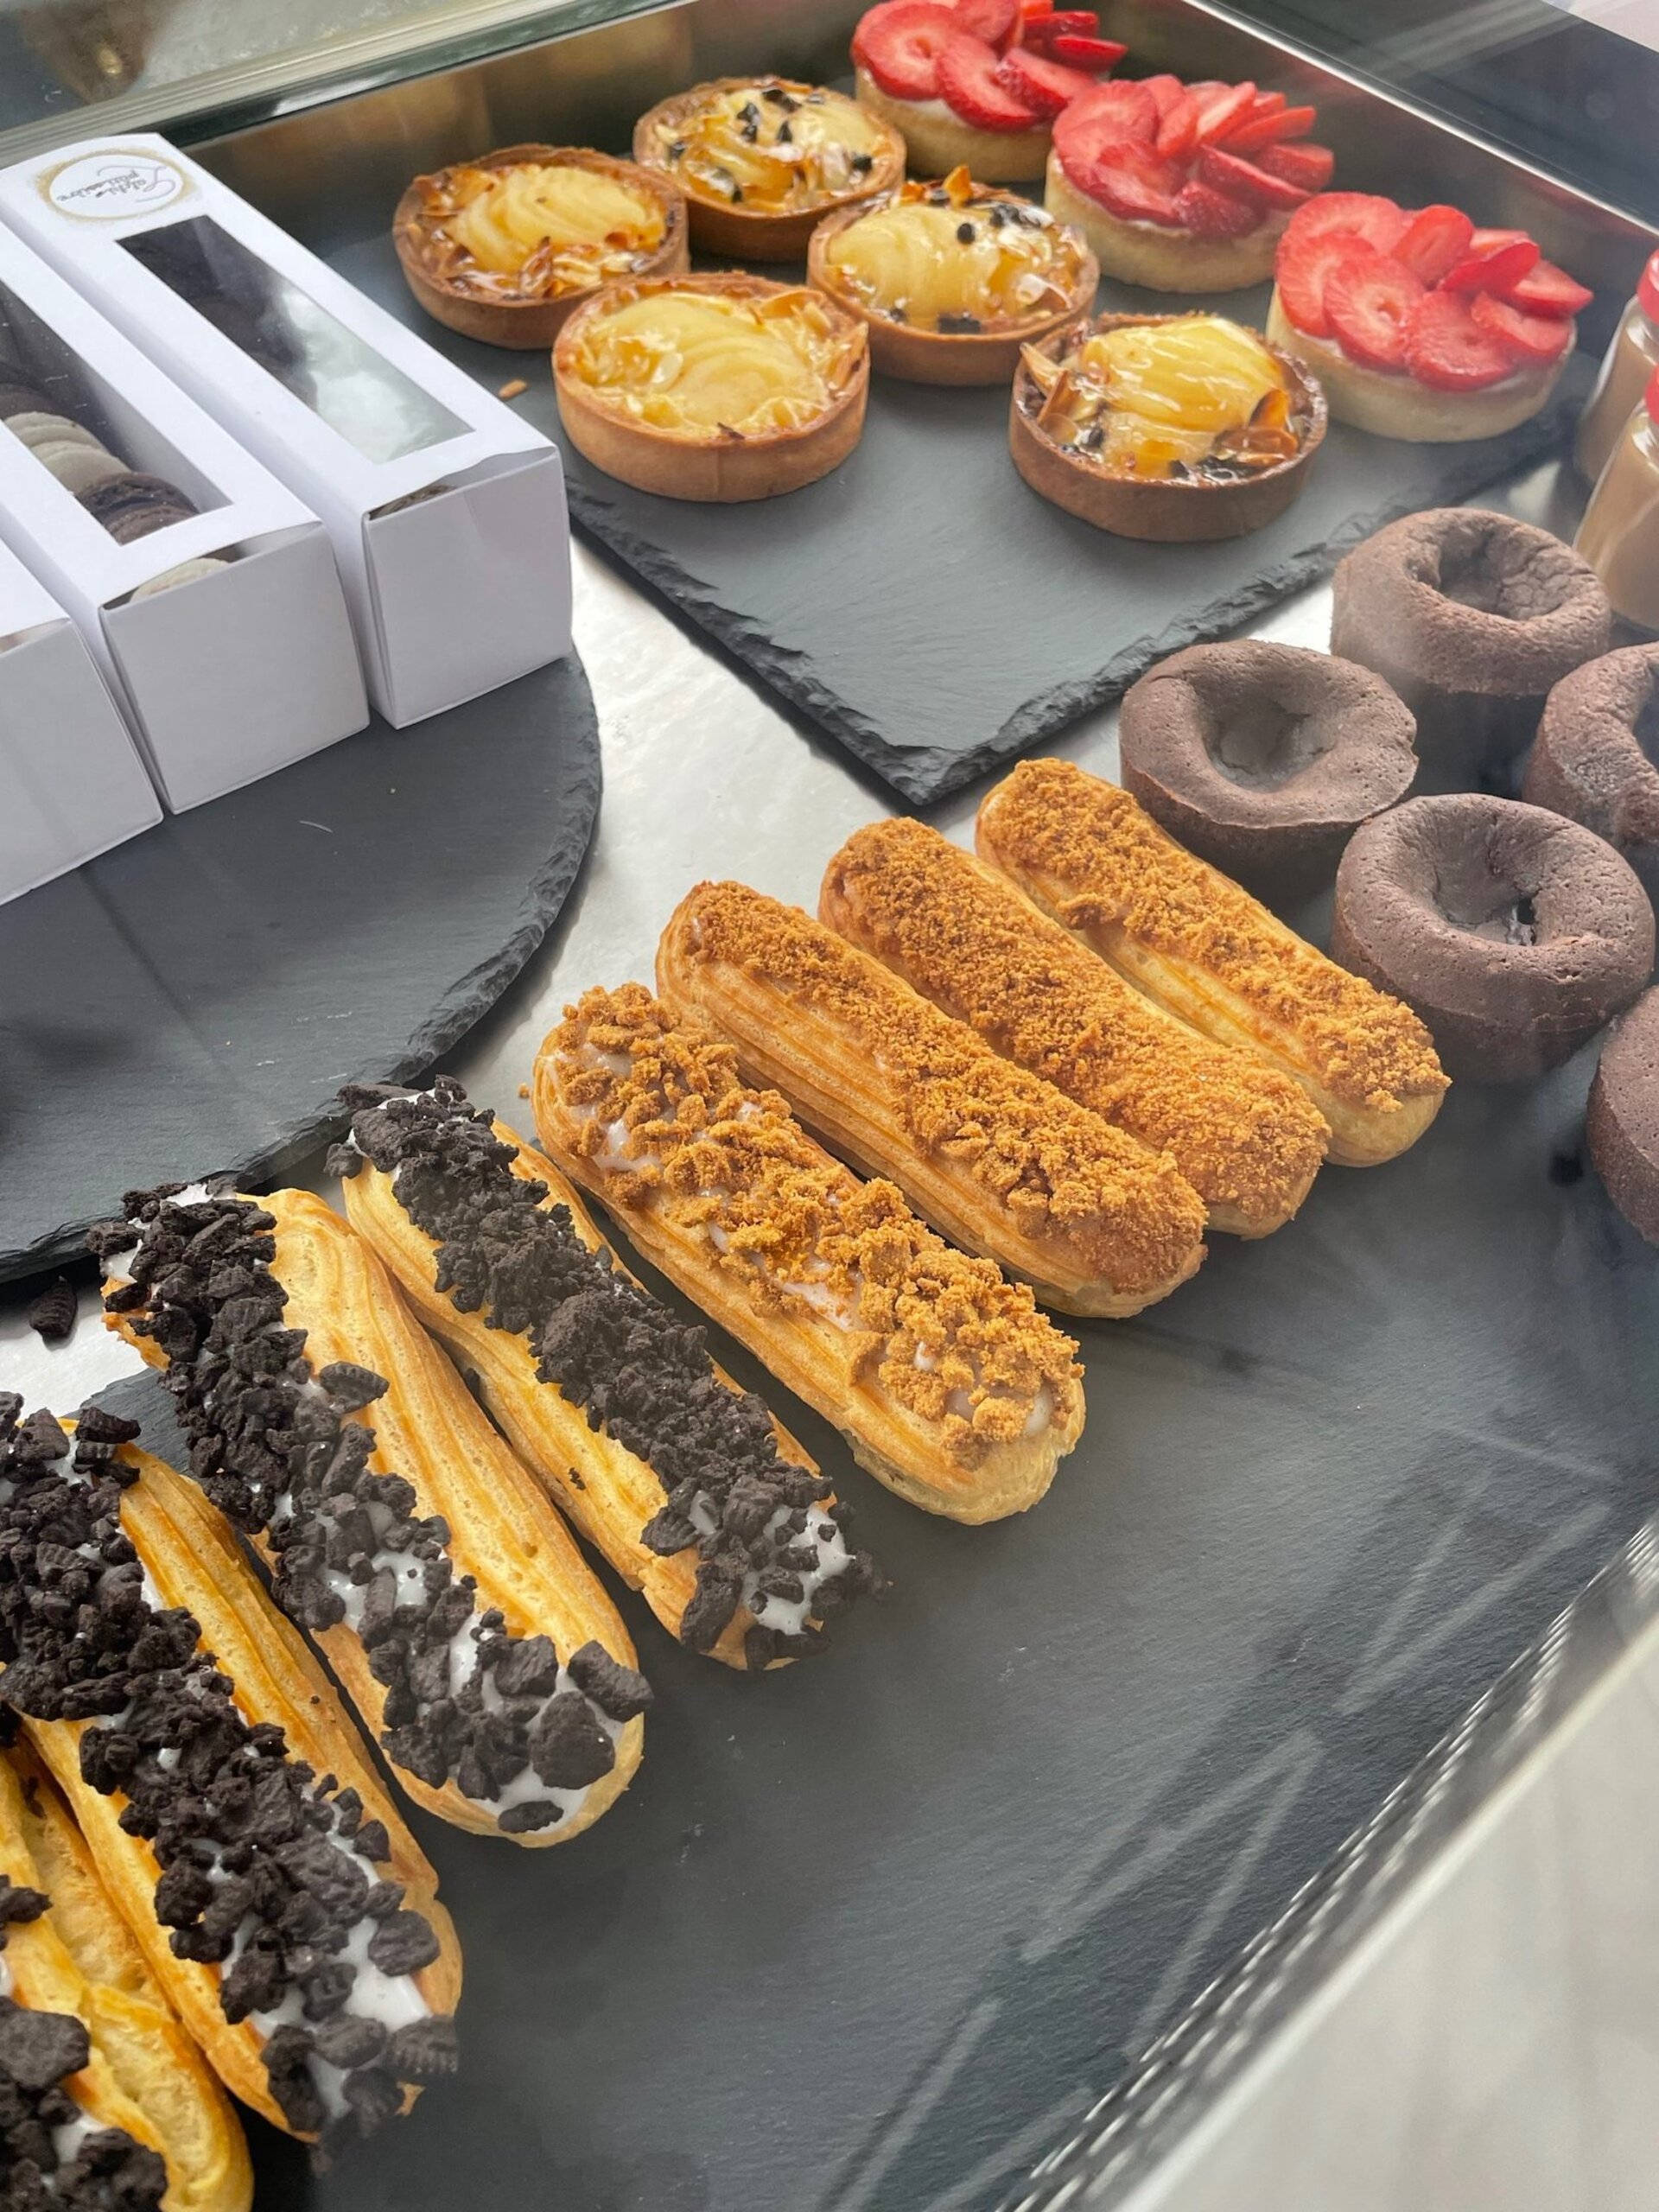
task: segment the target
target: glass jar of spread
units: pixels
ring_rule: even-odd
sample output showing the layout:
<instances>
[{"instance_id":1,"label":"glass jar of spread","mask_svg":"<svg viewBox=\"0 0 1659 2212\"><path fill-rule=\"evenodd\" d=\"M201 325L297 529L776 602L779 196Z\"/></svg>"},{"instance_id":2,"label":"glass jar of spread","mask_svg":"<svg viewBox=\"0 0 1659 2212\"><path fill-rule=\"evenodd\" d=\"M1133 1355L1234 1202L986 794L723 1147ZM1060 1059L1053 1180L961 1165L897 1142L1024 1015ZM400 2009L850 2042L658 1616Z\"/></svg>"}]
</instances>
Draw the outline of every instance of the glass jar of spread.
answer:
<instances>
[{"instance_id":1,"label":"glass jar of spread","mask_svg":"<svg viewBox=\"0 0 1659 2212\"><path fill-rule=\"evenodd\" d=\"M1597 483L1633 413L1642 404L1645 390L1659 363L1659 252L1655 252L1644 267L1635 297L1630 301L1607 353L1599 379L1580 422L1573 458L1580 474L1592 486Z\"/></svg>"},{"instance_id":2,"label":"glass jar of spread","mask_svg":"<svg viewBox=\"0 0 1659 2212\"><path fill-rule=\"evenodd\" d=\"M1659 635L1659 368L1648 379L1643 401L1630 414L1597 482L1575 541L1575 550L1597 570L1616 613L1624 623Z\"/></svg>"}]
</instances>

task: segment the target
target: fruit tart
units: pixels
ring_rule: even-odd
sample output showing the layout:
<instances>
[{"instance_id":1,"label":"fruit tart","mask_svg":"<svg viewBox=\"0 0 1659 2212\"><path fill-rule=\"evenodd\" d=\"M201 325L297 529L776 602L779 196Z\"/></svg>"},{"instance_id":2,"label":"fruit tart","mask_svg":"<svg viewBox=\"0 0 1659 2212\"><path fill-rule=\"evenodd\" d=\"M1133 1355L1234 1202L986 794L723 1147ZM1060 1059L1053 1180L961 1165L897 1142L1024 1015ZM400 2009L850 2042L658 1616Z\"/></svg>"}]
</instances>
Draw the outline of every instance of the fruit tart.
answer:
<instances>
[{"instance_id":1,"label":"fruit tart","mask_svg":"<svg viewBox=\"0 0 1659 2212\"><path fill-rule=\"evenodd\" d=\"M1015 372L1022 343L1036 341L1093 306L1098 267L1079 233L1003 188L976 184L960 168L938 184L910 181L873 203L830 217L815 232L807 255L810 281L866 321L873 369L914 382L957 385L1006 383Z\"/></svg>"},{"instance_id":2,"label":"fruit tart","mask_svg":"<svg viewBox=\"0 0 1659 2212\"><path fill-rule=\"evenodd\" d=\"M863 424L869 372L865 327L820 292L740 272L620 283L597 294L569 318L554 351L553 367L563 426L570 443L594 466L642 490L690 500L729 502L764 498L797 489L837 467L856 444Z\"/></svg>"},{"instance_id":3,"label":"fruit tart","mask_svg":"<svg viewBox=\"0 0 1659 2212\"><path fill-rule=\"evenodd\" d=\"M896 130L842 93L774 76L719 79L693 87L652 108L634 126L635 161L677 186L688 200L691 243L700 252L757 260L799 260L816 224L832 209L862 201L897 183L905 173L906 147Z\"/></svg>"},{"instance_id":4,"label":"fruit tart","mask_svg":"<svg viewBox=\"0 0 1659 2212\"><path fill-rule=\"evenodd\" d=\"M1522 231L1477 228L1465 213L1440 204L1409 212L1383 196L1326 193L1293 215L1279 249L1268 335L1307 364L1324 386L1333 417L1376 433L1421 442L1493 437L1532 417L1546 403L1573 347L1576 315L1593 294L1541 256L1538 245Z\"/></svg>"},{"instance_id":5,"label":"fruit tart","mask_svg":"<svg viewBox=\"0 0 1659 2212\"><path fill-rule=\"evenodd\" d=\"M912 170L936 177L961 166L977 178L999 183L1040 178L1050 149L1052 120L1121 60L1126 48L1095 35L1098 19L1091 11L1039 7L1022 16L1019 0L884 0L860 19L852 44L859 103L902 133Z\"/></svg>"},{"instance_id":6,"label":"fruit tart","mask_svg":"<svg viewBox=\"0 0 1659 2212\"><path fill-rule=\"evenodd\" d=\"M688 267L686 206L678 190L660 175L593 149L528 144L505 149L412 181L393 218L393 238L410 288L426 313L468 338L513 348L550 347L575 305L602 284L621 277L674 273Z\"/></svg>"},{"instance_id":7,"label":"fruit tart","mask_svg":"<svg viewBox=\"0 0 1659 2212\"><path fill-rule=\"evenodd\" d=\"M1045 198L1050 211L1082 229L1107 276L1160 290L1215 291L1240 289L1270 276L1280 238L1294 212L1329 183L1335 162L1330 149L1310 140L1316 111L1249 83L1183 82L1171 74L1108 83L1077 98L1055 121Z\"/></svg>"},{"instance_id":8,"label":"fruit tart","mask_svg":"<svg viewBox=\"0 0 1659 2212\"><path fill-rule=\"evenodd\" d=\"M1109 315L1069 327L1024 353L1012 396L1009 447L1019 473L1044 497L1100 528L1127 537L1166 542L1208 540L1239 536L1275 519L1297 496L1325 429L1325 408L1318 386L1295 361L1249 329L1216 315L1192 313L1157 316Z\"/></svg>"}]
</instances>

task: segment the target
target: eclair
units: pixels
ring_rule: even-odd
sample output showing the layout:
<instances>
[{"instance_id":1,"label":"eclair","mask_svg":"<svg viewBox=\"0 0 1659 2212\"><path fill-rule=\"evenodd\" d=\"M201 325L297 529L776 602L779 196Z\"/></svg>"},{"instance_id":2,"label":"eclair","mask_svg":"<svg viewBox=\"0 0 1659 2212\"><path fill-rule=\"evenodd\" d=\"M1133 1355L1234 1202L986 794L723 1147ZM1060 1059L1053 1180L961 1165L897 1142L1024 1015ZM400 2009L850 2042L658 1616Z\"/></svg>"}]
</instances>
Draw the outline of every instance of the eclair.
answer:
<instances>
[{"instance_id":1,"label":"eclair","mask_svg":"<svg viewBox=\"0 0 1659 2212\"><path fill-rule=\"evenodd\" d=\"M0 1402L0 1688L68 1801L101 1876L172 2007L229 2090L277 2127L313 2140L367 2133L406 2109L421 2082L453 2070L460 1955L429 1866L393 1808L321 1667L270 1602L226 1525L189 1482L131 1446L137 1424L91 1406L70 1435L45 1411L20 1421L21 1401Z\"/></svg>"},{"instance_id":2,"label":"eclair","mask_svg":"<svg viewBox=\"0 0 1659 2212\"><path fill-rule=\"evenodd\" d=\"M873 1561L848 1541L849 1514L811 1461L753 1395L739 1390L711 1360L703 1331L686 1325L615 1264L576 1196L554 1166L469 1102L459 1084L442 1077L426 1093L350 1090L351 1140L330 1156L345 1177L348 1217L381 1257L416 1313L472 1375L483 1405L586 1538L683 1645L735 1668L758 1671L818 1651L830 1611L877 1582Z\"/></svg>"},{"instance_id":3,"label":"eclair","mask_svg":"<svg viewBox=\"0 0 1659 2212\"><path fill-rule=\"evenodd\" d=\"M61 1796L24 1745L0 1755L0 2192L10 2207L61 2207L70 2212L248 2212L253 2183L245 2136L224 2091L172 2011L110 1896Z\"/></svg>"},{"instance_id":4,"label":"eclair","mask_svg":"<svg viewBox=\"0 0 1659 2212\"><path fill-rule=\"evenodd\" d=\"M744 1088L732 1049L633 985L588 992L543 1043L532 1083L537 1128L556 1160L607 1205L655 1266L843 1434L860 1465L910 1503L962 1522L982 1522L1027 1509L1042 1497L1082 1430L1084 1408L1076 1346L1038 1312L1028 1287L1008 1282L991 1262L958 1254L917 1218L891 1181L862 1182L805 1134L778 1093Z\"/></svg>"},{"instance_id":5,"label":"eclair","mask_svg":"<svg viewBox=\"0 0 1659 2212\"><path fill-rule=\"evenodd\" d=\"M679 1014L701 1020L734 1046L745 1080L783 1093L806 1126L865 1175L889 1175L923 1217L962 1249L991 1260L1032 1284L1043 1303L1086 1315L1126 1316L1166 1295L1193 1273L1203 1256L1204 1205L1169 1156L1109 1126L1038 1077L1003 1059L971 1029L950 1019L868 956L799 911L733 882L700 884L678 906L659 941L656 975L660 997Z\"/></svg>"},{"instance_id":6,"label":"eclair","mask_svg":"<svg viewBox=\"0 0 1659 2212\"><path fill-rule=\"evenodd\" d=\"M613 1802L638 1770L648 1693L621 1620L538 1484L494 1431L444 1356L410 1318L372 1249L319 1198L293 1191L258 1201L200 1188L135 1195L128 1219L94 1232L111 1275L105 1302L123 1334L165 1361L196 1479L270 1568L276 1602L315 1642L416 1802L455 1826L549 1846L582 1832Z\"/></svg>"},{"instance_id":7,"label":"eclair","mask_svg":"<svg viewBox=\"0 0 1659 2212\"><path fill-rule=\"evenodd\" d=\"M1206 1206L1211 1227L1251 1238L1278 1230L1297 1212L1325 1154L1327 1125L1296 1084L1256 1059L1221 1049L1164 1014L1016 892L1007 880L923 823L900 817L866 825L830 861L821 891L821 918L987 1040L997 1051L1145 1145L1167 1152Z\"/></svg>"},{"instance_id":8,"label":"eclair","mask_svg":"<svg viewBox=\"0 0 1659 2212\"><path fill-rule=\"evenodd\" d=\"M1427 1027L1409 1007L1323 956L1230 879L1178 845L1127 791L1059 760L1027 760L987 795L977 815L977 849L1028 897L1160 1008L1213 1041L1255 1055L1299 1084L1331 1128L1330 1158L1348 1166L1382 1164L1412 1146L1433 1120L1448 1084Z\"/></svg>"}]
</instances>

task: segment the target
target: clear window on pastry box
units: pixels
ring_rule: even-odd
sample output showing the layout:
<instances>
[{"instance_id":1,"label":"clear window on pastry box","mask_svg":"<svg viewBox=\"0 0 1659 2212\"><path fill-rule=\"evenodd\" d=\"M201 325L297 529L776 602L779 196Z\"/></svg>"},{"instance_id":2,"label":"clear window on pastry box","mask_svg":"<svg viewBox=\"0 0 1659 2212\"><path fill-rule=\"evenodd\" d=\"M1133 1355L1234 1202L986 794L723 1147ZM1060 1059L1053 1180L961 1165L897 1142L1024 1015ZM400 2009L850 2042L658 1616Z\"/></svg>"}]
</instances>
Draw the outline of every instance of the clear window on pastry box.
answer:
<instances>
[{"instance_id":1,"label":"clear window on pastry box","mask_svg":"<svg viewBox=\"0 0 1659 2212\"><path fill-rule=\"evenodd\" d=\"M365 726L369 710L338 570L321 522L22 243L0 232L0 537L74 621L124 714L161 799L177 812L239 788Z\"/></svg>"},{"instance_id":2,"label":"clear window on pastry box","mask_svg":"<svg viewBox=\"0 0 1659 2212\"><path fill-rule=\"evenodd\" d=\"M0 173L0 213L322 518L334 540L373 702L395 726L414 722L558 658L569 649L569 540L560 455L551 442L160 137L143 136L75 146Z\"/></svg>"}]
</instances>

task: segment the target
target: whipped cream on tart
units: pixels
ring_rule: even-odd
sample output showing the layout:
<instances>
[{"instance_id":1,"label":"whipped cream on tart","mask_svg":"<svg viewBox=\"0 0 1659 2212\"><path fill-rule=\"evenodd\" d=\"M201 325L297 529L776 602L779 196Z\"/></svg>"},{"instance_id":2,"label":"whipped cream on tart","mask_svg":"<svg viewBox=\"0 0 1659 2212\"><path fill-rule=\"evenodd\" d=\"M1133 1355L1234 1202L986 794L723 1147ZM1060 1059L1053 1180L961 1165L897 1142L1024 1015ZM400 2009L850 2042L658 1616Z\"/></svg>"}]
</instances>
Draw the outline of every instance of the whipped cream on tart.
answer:
<instances>
[{"instance_id":1,"label":"whipped cream on tart","mask_svg":"<svg viewBox=\"0 0 1659 2212\"><path fill-rule=\"evenodd\" d=\"M772 76L718 79L693 87L652 108L635 125L635 161L671 181L687 200L692 243L702 252L762 260L798 260L817 221L836 208L859 202L894 186L904 175L906 146L896 130L845 95L823 87Z\"/></svg>"},{"instance_id":2,"label":"whipped cream on tart","mask_svg":"<svg viewBox=\"0 0 1659 2212\"><path fill-rule=\"evenodd\" d=\"M913 381L957 384L998 383L1012 376L1023 343L1039 339L1093 305L1098 267L1079 232L1001 188L976 184L960 167L939 183L911 181L866 207L830 217L818 227L809 247L808 274L815 285L866 321L874 368Z\"/></svg>"},{"instance_id":3,"label":"whipped cream on tart","mask_svg":"<svg viewBox=\"0 0 1659 2212\"><path fill-rule=\"evenodd\" d=\"M1246 327L1212 315L1162 316L1108 315L1068 327L1041 344L1024 347L1010 411L1010 447L1016 466L1034 491L1096 526L1126 537L1168 542L1224 539L1262 526L1284 512L1300 491L1326 426L1324 396L1296 361Z\"/></svg>"},{"instance_id":4,"label":"whipped cream on tart","mask_svg":"<svg viewBox=\"0 0 1659 2212\"><path fill-rule=\"evenodd\" d=\"M600 293L570 317L554 351L554 374L566 434L594 465L642 490L701 501L727 502L773 496L815 480L846 459L861 435L868 385L868 347L863 322L819 292L739 272L620 283Z\"/></svg>"},{"instance_id":5,"label":"whipped cream on tart","mask_svg":"<svg viewBox=\"0 0 1659 2212\"><path fill-rule=\"evenodd\" d=\"M575 306L602 284L625 277L675 273L689 265L685 201L675 184L656 171L588 149L525 144L501 149L413 180L394 216L393 238L406 278L417 301L435 319L474 340L518 348L550 347Z\"/></svg>"}]
</instances>

